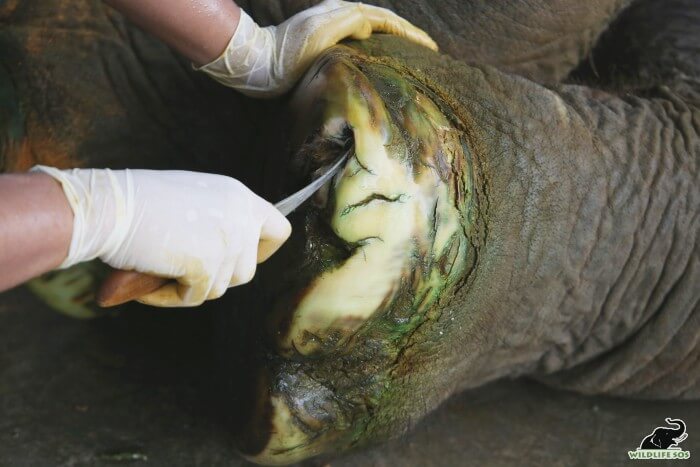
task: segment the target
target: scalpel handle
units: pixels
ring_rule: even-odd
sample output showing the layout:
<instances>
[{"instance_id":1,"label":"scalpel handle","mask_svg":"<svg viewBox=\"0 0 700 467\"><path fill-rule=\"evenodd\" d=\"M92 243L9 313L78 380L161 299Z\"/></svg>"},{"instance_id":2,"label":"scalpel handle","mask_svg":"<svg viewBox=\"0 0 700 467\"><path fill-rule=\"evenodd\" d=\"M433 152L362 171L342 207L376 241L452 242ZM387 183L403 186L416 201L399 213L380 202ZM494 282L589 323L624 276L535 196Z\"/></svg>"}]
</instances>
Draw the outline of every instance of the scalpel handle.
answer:
<instances>
[{"instance_id":1,"label":"scalpel handle","mask_svg":"<svg viewBox=\"0 0 700 467\"><path fill-rule=\"evenodd\" d=\"M114 270L101 285L96 298L97 304L101 307L113 307L133 300L159 289L170 280L133 271ZM308 186L279 202L274 206L286 216L300 205L341 169L343 163L350 154L350 149L335 162L327 172Z\"/></svg>"},{"instance_id":2,"label":"scalpel handle","mask_svg":"<svg viewBox=\"0 0 700 467\"><path fill-rule=\"evenodd\" d=\"M153 292L157 290L169 282L169 279L154 276L134 271L113 270L107 278L101 285L96 297L97 304L101 307L113 307L136 299L146 294Z\"/></svg>"}]
</instances>

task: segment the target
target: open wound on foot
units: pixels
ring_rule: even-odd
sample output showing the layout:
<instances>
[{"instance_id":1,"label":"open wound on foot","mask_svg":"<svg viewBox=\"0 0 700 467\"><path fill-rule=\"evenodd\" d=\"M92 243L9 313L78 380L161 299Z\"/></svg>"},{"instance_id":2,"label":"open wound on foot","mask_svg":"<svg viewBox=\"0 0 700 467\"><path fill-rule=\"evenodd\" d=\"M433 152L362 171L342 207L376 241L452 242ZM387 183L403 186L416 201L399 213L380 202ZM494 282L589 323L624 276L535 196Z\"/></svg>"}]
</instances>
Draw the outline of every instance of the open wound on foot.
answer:
<instances>
[{"instance_id":1,"label":"open wound on foot","mask_svg":"<svg viewBox=\"0 0 700 467\"><path fill-rule=\"evenodd\" d=\"M437 317L437 305L446 290L463 278L470 249L467 235L471 212L472 177L464 139L426 87L387 64L379 63L343 45L330 50L313 66L299 86L292 104L302 142L293 165L322 167L352 147L351 157L337 176L304 215L304 226L295 226L296 232L304 231L303 252L298 263L289 268L294 290L277 300L269 319L275 355L264 370L268 389L258 394L267 401L255 405L266 408L253 416L268 419L253 421L252 426L265 426L267 433L259 433L256 453L248 452L254 460L266 463L285 463L308 457L336 445L352 443L352 432L369 419L368 406L381 401L391 390L392 366L418 324ZM365 400L360 406L352 400Z\"/></svg>"},{"instance_id":2,"label":"open wound on foot","mask_svg":"<svg viewBox=\"0 0 700 467\"><path fill-rule=\"evenodd\" d=\"M431 100L404 82L400 75L386 66L377 65L368 76L349 60L322 60L302 84L295 103L298 108L304 108L310 98L323 103L321 129L316 137L332 141L342 139L342 131L350 128L355 151L334 181L322 216L336 237L348 247L349 255L341 263L327 269L311 280L296 305L289 330L278 343L281 350L309 354L319 349L325 336L342 334L348 336L361 327L366 320L390 307L401 288L411 284L415 309L430 306L448 279L435 264L441 260L449 272L465 250L458 248L461 219L450 181L457 158L463 158L458 134ZM391 86L398 102L387 104L379 89Z\"/></svg>"}]
</instances>

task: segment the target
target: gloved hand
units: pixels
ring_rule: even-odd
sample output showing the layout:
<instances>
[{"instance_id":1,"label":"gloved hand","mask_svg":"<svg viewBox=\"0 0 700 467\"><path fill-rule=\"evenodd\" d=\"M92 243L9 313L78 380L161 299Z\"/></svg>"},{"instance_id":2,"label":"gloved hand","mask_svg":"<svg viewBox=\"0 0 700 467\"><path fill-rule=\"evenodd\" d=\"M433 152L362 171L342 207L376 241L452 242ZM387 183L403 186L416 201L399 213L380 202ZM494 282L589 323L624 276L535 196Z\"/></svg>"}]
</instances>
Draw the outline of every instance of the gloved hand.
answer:
<instances>
[{"instance_id":1,"label":"gloved hand","mask_svg":"<svg viewBox=\"0 0 700 467\"><path fill-rule=\"evenodd\" d=\"M278 26L260 27L242 10L238 26L226 49L220 57L200 69L221 83L251 96L270 97L282 94L291 88L321 52L345 38L366 39L375 31L398 35L435 50L438 46L425 32L386 9L359 3L336 0L326 0L321 3L297 14Z\"/></svg>"},{"instance_id":2,"label":"gloved hand","mask_svg":"<svg viewBox=\"0 0 700 467\"><path fill-rule=\"evenodd\" d=\"M291 227L287 219L268 202L259 197L237 180L219 175L180 171L81 169L62 171L51 167L37 166L33 169L49 174L61 183L74 214L74 228L68 256L60 267L65 268L77 263L98 258L115 268L142 272L177 279L178 283L168 285L139 299L143 303L159 306L194 306L223 295L228 287L243 284L251 280L256 270L256 264L264 261L278 249L290 235Z\"/></svg>"}]
</instances>

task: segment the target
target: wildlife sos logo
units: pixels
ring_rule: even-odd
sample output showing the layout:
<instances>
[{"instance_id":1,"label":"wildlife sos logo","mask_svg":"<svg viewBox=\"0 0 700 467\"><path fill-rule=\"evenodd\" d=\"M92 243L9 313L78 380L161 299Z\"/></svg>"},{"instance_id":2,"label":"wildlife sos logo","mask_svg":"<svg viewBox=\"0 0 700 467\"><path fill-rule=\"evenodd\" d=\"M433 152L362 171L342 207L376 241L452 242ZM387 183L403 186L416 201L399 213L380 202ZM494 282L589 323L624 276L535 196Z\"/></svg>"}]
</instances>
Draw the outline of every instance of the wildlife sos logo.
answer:
<instances>
[{"instance_id":1,"label":"wildlife sos logo","mask_svg":"<svg viewBox=\"0 0 700 467\"><path fill-rule=\"evenodd\" d=\"M634 460L675 459L690 459L690 451L685 451L678 445L688 438L685 421L678 419L666 418L665 421L668 426L664 426L656 427L651 433L644 437L637 449L633 451L628 451L629 458Z\"/></svg>"}]
</instances>

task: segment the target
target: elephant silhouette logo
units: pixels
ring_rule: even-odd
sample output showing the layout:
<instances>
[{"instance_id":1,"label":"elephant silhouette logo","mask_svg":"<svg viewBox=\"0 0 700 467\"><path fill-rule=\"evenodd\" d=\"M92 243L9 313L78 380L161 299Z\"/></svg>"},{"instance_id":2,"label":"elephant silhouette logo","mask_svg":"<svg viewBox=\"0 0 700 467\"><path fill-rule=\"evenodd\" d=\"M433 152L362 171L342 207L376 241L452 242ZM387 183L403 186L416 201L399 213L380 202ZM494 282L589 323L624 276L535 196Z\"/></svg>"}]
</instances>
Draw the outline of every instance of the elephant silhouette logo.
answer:
<instances>
[{"instance_id":1,"label":"elephant silhouette logo","mask_svg":"<svg viewBox=\"0 0 700 467\"><path fill-rule=\"evenodd\" d=\"M688 438L687 427L684 421L680 419L666 418L665 421L668 426L657 426L651 433L644 437L639 446L635 451L628 451L630 459L690 459L690 452L682 450L679 444Z\"/></svg>"},{"instance_id":2,"label":"elephant silhouette logo","mask_svg":"<svg viewBox=\"0 0 700 467\"><path fill-rule=\"evenodd\" d=\"M684 421L680 419L665 418L666 423L670 425L676 425L672 428L664 427L656 427L653 432L643 439L638 449L668 449L681 450L678 444L687 439L688 435Z\"/></svg>"}]
</instances>

